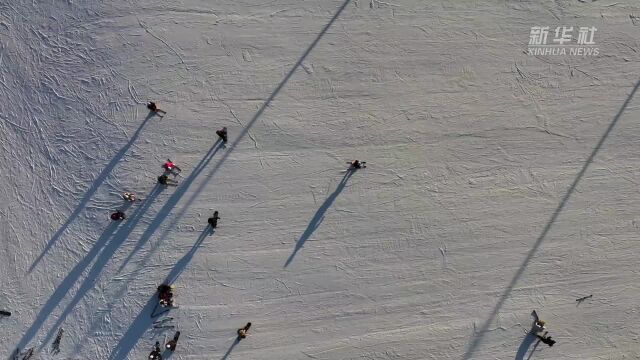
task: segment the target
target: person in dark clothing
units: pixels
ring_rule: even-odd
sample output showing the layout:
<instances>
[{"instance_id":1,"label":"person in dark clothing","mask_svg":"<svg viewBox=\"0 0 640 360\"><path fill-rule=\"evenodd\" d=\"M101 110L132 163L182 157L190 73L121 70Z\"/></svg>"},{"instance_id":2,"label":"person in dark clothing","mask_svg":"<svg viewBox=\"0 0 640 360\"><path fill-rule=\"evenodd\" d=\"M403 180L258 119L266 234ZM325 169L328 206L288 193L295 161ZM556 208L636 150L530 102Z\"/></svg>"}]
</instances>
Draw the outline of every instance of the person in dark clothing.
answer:
<instances>
[{"instance_id":1,"label":"person in dark clothing","mask_svg":"<svg viewBox=\"0 0 640 360\"><path fill-rule=\"evenodd\" d=\"M163 174L164 175L159 176L158 179L158 183L159 183L166 186L177 186L178 184L178 182L172 179L169 179L168 176Z\"/></svg>"},{"instance_id":2,"label":"person in dark clothing","mask_svg":"<svg viewBox=\"0 0 640 360\"><path fill-rule=\"evenodd\" d=\"M120 210L118 210L113 213L110 216L113 221L117 221L126 219L126 217L125 213Z\"/></svg>"},{"instance_id":3,"label":"person in dark clothing","mask_svg":"<svg viewBox=\"0 0 640 360\"><path fill-rule=\"evenodd\" d=\"M208 222L214 230L217 226L217 222L220 218L218 215L218 211L215 211L212 217L208 218Z\"/></svg>"},{"instance_id":4,"label":"person in dark clothing","mask_svg":"<svg viewBox=\"0 0 640 360\"><path fill-rule=\"evenodd\" d=\"M149 360L162 360L161 350L160 349L160 344L158 340L155 345L154 349L149 355Z\"/></svg>"},{"instance_id":5,"label":"person in dark clothing","mask_svg":"<svg viewBox=\"0 0 640 360\"><path fill-rule=\"evenodd\" d=\"M176 349L178 340L180 335L180 331L177 331L174 336L173 339L167 342L166 347L169 350L173 352Z\"/></svg>"},{"instance_id":6,"label":"person in dark clothing","mask_svg":"<svg viewBox=\"0 0 640 360\"><path fill-rule=\"evenodd\" d=\"M152 112L162 117L166 114L166 111L159 109L155 103L156 102L150 102L147 104L147 108ZM162 115L159 114L162 113Z\"/></svg>"},{"instance_id":7,"label":"person in dark clothing","mask_svg":"<svg viewBox=\"0 0 640 360\"><path fill-rule=\"evenodd\" d=\"M216 134L222 139L224 143L226 143L228 139L227 134L227 129L228 128L224 127L221 129L216 131Z\"/></svg>"},{"instance_id":8,"label":"person in dark clothing","mask_svg":"<svg viewBox=\"0 0 640 360\"><path fill-rule=\"evenodd\" d=\"M541 341L546 344L550 347L552 347L556 342L557 341L553 340L551 336L547 336L547 337L539 335L536 335L537 338Z\"/></svg>"},{"instance_id":9,"label":"person in dark clothing","mask_svg":"<svg viewBox=\"0 0 640 360\"><path fill-rule=\"evenodd\" d=\"M173 306L173 289L171 285L163 284L162 284L157 287L159 302L160 305L165 307L168 306Z\"/></svg>"},{"instance_id":10,"label":"person in dark clothing","mask_svg":"<svg viewBox=\"0 0 640 360\"><path fill-rule=\"evenodd\" d=\"M244 328L238 329L237 334L238 332L238 337L242 339L246 338L247 333L249 329L251 326L251 322L248 322L245 326Z\"/></svg>"},{"instance_id":11,"label":"person in dark clothing","mask_svg":"<svg viewBox=\"0 0 640 360\"><path fill-rule=\"evenodd\" d=\"M366 162L360 162L359 160L355 160L351 162L351 168L353 169L357 169L366 168Z\"/></svg>"}]
</instances>

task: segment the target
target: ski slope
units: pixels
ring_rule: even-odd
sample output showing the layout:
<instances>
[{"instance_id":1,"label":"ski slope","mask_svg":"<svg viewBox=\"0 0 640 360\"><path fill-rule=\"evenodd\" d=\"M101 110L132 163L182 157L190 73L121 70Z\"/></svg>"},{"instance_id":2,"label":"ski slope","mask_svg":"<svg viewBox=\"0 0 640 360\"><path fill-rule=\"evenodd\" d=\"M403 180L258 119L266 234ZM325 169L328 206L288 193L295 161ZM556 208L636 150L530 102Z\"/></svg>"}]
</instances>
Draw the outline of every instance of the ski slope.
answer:
<instances>
[{"instance_id":1,"label":"ski slope","mask_svg":"<svg viewBox=\"0 0 640 360\"><path fill-rule=\"evenodd\" d=\"M637 152L640 109L640 3L635 0L431 0L315 0L48 1L0 0L0 160L5 185L0 188L0 274L4 280L0 302L13 316L0 318L0 352L9 360L18 349L35 349L33 359L142 359L175 331L152 327L157 285L167 281L175 284L177 308L167 314L182 335L172 359L317 360L377 359L628 359L640 357L638 261L640 156ZM533 26L594 26L599 56L533 56L526 53ZM183 169L177 187L162 188L155 182L167 157ZM528 334L535 308L558 344L549 348ZM127 206L127 221L111 222L109 213L126 206L119 194L132 190L145 200ZM151 99L169 113L162 118L150 115L144 104ZM344 172L353 158L367 161L367 169ZM218 228L212 232L206 221L216 209L221 213ZM226 125L230 141L223 147L214 132ZM235 330L252 321L248 337L237 342ZM59 328L65 329L58 355L51 350Z\"/></svg>"}]
</instances>

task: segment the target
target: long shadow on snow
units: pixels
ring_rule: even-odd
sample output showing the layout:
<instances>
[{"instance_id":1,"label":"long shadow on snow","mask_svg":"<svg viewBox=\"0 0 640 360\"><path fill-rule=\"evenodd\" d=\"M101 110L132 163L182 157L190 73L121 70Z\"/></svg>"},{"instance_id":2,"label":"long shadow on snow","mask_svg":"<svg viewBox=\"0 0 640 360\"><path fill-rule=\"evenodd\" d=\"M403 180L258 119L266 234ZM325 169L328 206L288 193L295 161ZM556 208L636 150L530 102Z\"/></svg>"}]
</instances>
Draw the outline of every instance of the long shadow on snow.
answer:
<instances>
[{"instance_id":1,"label":"long shadow on snow","mask_svg":"<svg viewBox=\"0 0 640 360\"><path fill-rule=\"evenodd\" d=\"M116 346L108 359L115 360L126 359L129 353L144 334L152 325L154 320L151 316L158 302L157 296L155 292L140 313L132 323L127 331L122 337L120 341ZM202 243L210 232L210 228L206 227L199 236L190 250L175 264L173 268L167 276L164 283L171 284L176 281L179 276L187 266Z\"/></svg>"},{"instance_id":2,"label":"long shadow on snow","mask_svg":"<svg viewBox=\"0 0 640 360\"><path fill-rule=\"evenodd\" d=\"M145 125L155 114L150 113L135 132L131 138L114 156L94 181L83 197L80 202L64 224L60 227L49 241L43 251L33 262L28 271L30 273L37 265L75 219L85 207L97 190L107 178L118 163L123 157L138 137Z\"/></svg>"},{"instance_id":3,"label":"long shadow on snow","mask_svg":"<svg viewBox=\"0 0 640 360\"><path fill-rule=\"evenodd\" d=\"M155 199L162 191L162 187L156 184L139 208L137 208L134 212L111 238L103 248L93 265L85 277L83 282L72 299L67 305L64 310L58 317L55 324L51 327L39 350L45 347L73 309L90 290L92 290L102 271L120 246L128 237L147 211Z\"/></svg>"},{"instance_id":4,"label":"long shadow on snow","mask_svg":"<svg viewBox=\"0 0 640 360\"><path fill-rule=\"evenodd\" d=\"M187 253L179 260L165 279L163 283L168 284L173 284L184 270L191 260L203 242L207 237L207 235L214 234L216 231L210 232L211 227L207 226L201 233L196 241L188 253Z\"/></svg>"},{"instance_id":5,"label":"long shadow on snow","mask_svg":"<svg viewBox=\"0 0 640 360\"><path fill-rule=\"evenodd\" d=\"M162 354L162 358L163 360L167 360L171 358L173 356L173 352L167 349L166 348Z\"/></svg>"},{"instance_id":6,"label":"long shadow on snow","mask_svg":"<svg viewBox=\"0 0 640 360\"><path fill-rule=\"evenodd\" d=\"M79 261L63 280L43 306L30 327L17 345L20 348L24 348L35 335L42 326L49 316L71 290L76 282L85 270L98 255L102 249L102 254L96 263L100 263L103 258L108 254L105 251L112 251L111 247L121 243L129 235L133 228L160 192L158 187L156 186L138 209L124 222L111 222L81 261ZM79 295L83 291L89 290L82 287L77 291ZM49 333L47 340L51 334L58 326L54 326ZM93 279L87 277L85 284ZM106 245L111 243L108 249L103 249ZM66 313L71 309L67 307Z\"/></svg>"},{"instance_id":7,"label":"long shadow on snow","mask_svg":"<svg viewBox=\"0 0 640 360\"><path fill-rule=\"evenodd\" d=\"M316 212L304 232L296 243L294 250L287 260L284 266L285 268L290 264L297 253L303 246L306 241L320 225L324 219L324 215L331 206L337 197L344 189L349 179L353 174L355 170L348 170L332 194L328 196L320 207Z\"/></svg>"},{"instance_id":8,"label":"long shadow on snow","mask_svg":"<svg viewBox=\"0 0 640 360\"><path fill-rule=\"evenodd\" d=\"M498 302L465 353L463 359L467 360L471 359L474 352L481 342L489 327L525 270L560 214L568 202L576 187L606 140L617 123L640 86L640 79L636 84L618 112L615 116L594 148L581 169L563 197L544 228L518 270L501 296Z\"/></svg>"},{"instance_id":9,"label":"long shadow on snow","mask_svg":"<svg viewBox=\"0 0 640 360\"><path fill-rule=\"evenodd\" d=\"M350 2L352 0L345 0L334 15L317 36L296 63L277 86L267 99L239 134L235 141L230 145L228 149L208 175L206 179L194 193L179 213L174 216L171 224L166 228L171 229L181 219L189 205L194 201L207 183L226 160L232 151L244 137L250 129L267 108L307 57L326 33L331 26ZM151 256L162 244L169 231L170 230L166 230L159 238L149 251L147 257ZM141 270L140 268L134 272Z\"/></svg>"},{"instance_id":10,"label":"long shadow on snow","mask_svg":"<svg viewBox=\"0 0 640 360\"><path fill-rule=\"evenodd\" d=\"M109 357L110 360L123 360L128 358L128 354L142 336L152 325L154 320L150 315L157 305L158 299L155 293L154 293L143 308L137 317L133 321L130 327L122 337L120 341L113 350Z\"/></svg>"},{"instance_id":11,"label":"long shadow on snow","mask_svg":"<svg viewBox=\"0 0 640 360\"><path fill-rule=\"evenodd\" d=\"M234 341L231 346L224 355L222 359L220 360L226 360L231 353L235 347L235 346L239 344L240 340L240 337L236 337Z\"/></svg>"},{"instance_id":12,"label":"long shadow on snow","mask_svg":"<svg viewBox=\"0 0 640 360\"><path fill-rule=\"evenodd\" d=\"M194 169L190 174L183 182L179 184L175 191L170 197L165 204L157 214L148 227L141 236L131 253L127 257L118 270L118 273L123 270L132 258L152 236L179 201L193 182L209 163L221 147L221 140L217 140L206 154L194 168Z\"/></svg>"},{"instance_id":13,"label":"long shadow on snow","mask_svg":"<svg viewBox=\"0 0 640 360\"><path fill-rule=\"evenodd\" d=\"M533 332L529 332L525 337L522 342L516 354L515 359L516 360L524 360L524 356L525 356L529 348L537 339Z\"/></svg>"}]
</instances>

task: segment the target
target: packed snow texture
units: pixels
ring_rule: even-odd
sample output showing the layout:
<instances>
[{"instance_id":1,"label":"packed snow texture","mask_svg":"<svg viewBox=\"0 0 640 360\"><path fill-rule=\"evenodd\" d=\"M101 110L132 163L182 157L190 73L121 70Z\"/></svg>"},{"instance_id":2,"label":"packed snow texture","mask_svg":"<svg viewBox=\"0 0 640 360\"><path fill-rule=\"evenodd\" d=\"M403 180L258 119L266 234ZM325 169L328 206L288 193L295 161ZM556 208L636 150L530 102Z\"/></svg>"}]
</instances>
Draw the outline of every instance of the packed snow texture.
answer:
<instances>
[{"instance_id":1,"label":"packed snow texture","mask_svg":"<svg viewBox=\"0 0 640 360\"><path fill-rule=\"evenodd\" d=\"M627 359L639 357L639 171L640 3L636 0L435 0L250 0L111 0L0 0L0 161L4 177L0 193L2 308L13 312L12 317L0 317L0 349L5 356L34 347L34 359L141 359L174 331L152 327L156 286L165 281L175 283L177 308L168 313L182 334L173 358L182 359ZM531 56L526 53L532 26L594 26L599 56ZM161 188L155 182L167 157L183 169L177 187ZM535 308L558 344L549 348L528 334ZM134 191L144 200L127 206L127 221L111 222L108 214L125 206L121 192ZM144 103L154 99L168 114L162 118L150 115ZM229 130L229 142L223 148L214 132L225 125ZM351 159L367 160L367 169L345 172ZM51 352L59 327L65 329L58 356ZM217 209L221 218L214 233L207 226L207 219ZM236 342L236 330L252 321L248 338Z\"/></svg>"}]
</instances>

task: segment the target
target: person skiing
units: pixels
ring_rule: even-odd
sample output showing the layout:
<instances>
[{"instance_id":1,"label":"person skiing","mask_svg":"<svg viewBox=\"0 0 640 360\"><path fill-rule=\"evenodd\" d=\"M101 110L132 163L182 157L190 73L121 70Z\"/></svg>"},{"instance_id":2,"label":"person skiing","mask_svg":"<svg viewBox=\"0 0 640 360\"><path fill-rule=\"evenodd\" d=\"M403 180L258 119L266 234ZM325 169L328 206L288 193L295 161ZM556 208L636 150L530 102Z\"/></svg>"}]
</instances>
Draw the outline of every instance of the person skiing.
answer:
<instances>
[{"instance_id":1,"label":"person skiing","mask_svg":"<svg viewBox=\"0 0 640 360\"><path fill-rule=\"evenodd\" d=\"M247 333L249 329L251 326L251 322L248 322L245 326L244 328L238 329L237 333L238 333L239 338L243 339L246 338Z\"/></svg>"},{"instance_id":2,"label":"person skiing","mask_svg":"<svg viewBox=\"0 0 640 360\"><path fill-rule=\"evenodd\" d=\"M534 309L531 314L534 318L534 321L532 325L532 333L537 334L545 330L546 330L545 323L546 325L545 321L540 319L536 311Z\"/></svg>"},{"instance_id":3,"label":"person skiing","mask_svg":"<svg viewBox=\"0 0 640 360\"><path fill-rule=\"evenodd\" d=\"M157 289L158 293L159 303L162 307L173 306L173 286L165 284L160 284Z\"/></svg>"},{"instance_id":4,"label":"person skiing","mask_svg":"<svg viewBox=\"0 0 640 360\"><path fill-rule=\"evenodd\" d=\"M124 200L131 202L137 201L136 200L136 194L131 192L124 192L122 196Z\"/></svg>"},{"instance_id":5,"label":"person skiing","mask_svg":"<svg viewBox=\"0 0 640 360\"><path fill-rule=\"evenodd\" d=\"M174 173L174 168L177 172L177 173L181 172L181 169L177 166L169 159L167 159L167 160L162 166L167 172Z\"/></svg>"},{"instance_id":6,"label":"person skiing","mask_svg":"<svg viewBox=\"0 0 640 360\"><path fill-rule=\"evenodd\" d=\"M536 319L533 324L533 329L535 333L538 333L542 331L546 330L545 324L547 323L544 320Z\"/></svg>"},{"instance_id":7,"label":"person skiing","mask_svg":"<svg viewBox=\"0 0 640 360\"><path fill-rule=\"evenodd\" d=\"M220 218L218 215L218 211L215 211L212 217L208 218L208 222L214 230L217 226L217 222Z\"/></svg>"},{"instance_id":8,"label":"person skiing","mask_svg":"<svg viewBox=\"0 0 640 360\"><path fill-rule=\"evenodd\" d=\"M177 331L174 336L172 340L168 341L166 345L166 349L173 352L176 349L178 340L180 335L180 331Z\"/></svg>"},{"instance_id":9,"label":"person skiing","mask_svg":"<svg viewBox=\"0 0 640 360\"><path fill-rule=\"evenodd\" d=\"M161 117L163 117L166 113L166 111L159 109L155 103L155 102L150 101L147 105L147 108L152 112L156 114ZM162 115L159 114L162 113Z\"/></svg>"},{"instance_id":10,"label":"person skiing","mask_svg":"<svg viewBox=\"0 0 640 360\"><path fill-rule=\"evenodd\" d=\"M166 186L177 186L178 184L178 182L172 179L169 179L167 175L165 174L162 175L157 178L158 183L159 183Z\"/></svg>"},{"instance_id":11,"label":"person skiing","mask_svg":"<svg viewBox=\"0 0 640 360\"><path fill-rule=\"evenodd\" d=\"M216 134L221 138L224 143L226 143L228 139L227 134L227 129L228 128L224 127L221 129L216 131Z\"/></svg>"},{"instance_id":12,"label":"person skiing","mask_svg":"<svg viewBox=\"0 0 640 360\"><path fill-rule=\"evenodd\" d=\"M110 216L113 221L117 221L126 219L126 217L125 213L120 210L116 210L115 212L110 215L112 216Z\"/></svg>"},{"instance_id":13,"label":"person skiing","mask_svg":"<svg viewBox=\"0 0 640 360\"><path fill-rule=\"evenodd\" d=\"M356 169L366 168L366 162L361 162L358 160L354 160L349 164L351 164L351 168L355 170Z\"/></svg>"},{"instance_id":14,"label":"person skiing","mask_svg":"<svg viewBox=\"0 0 640 360\"><path fill-rule=\"evenodd\" d=\"M159 341L156 341L154 349L149 355L149 360L162 360L161 350L160 349L160 345Z\"/></svg>"}]
</instances>

